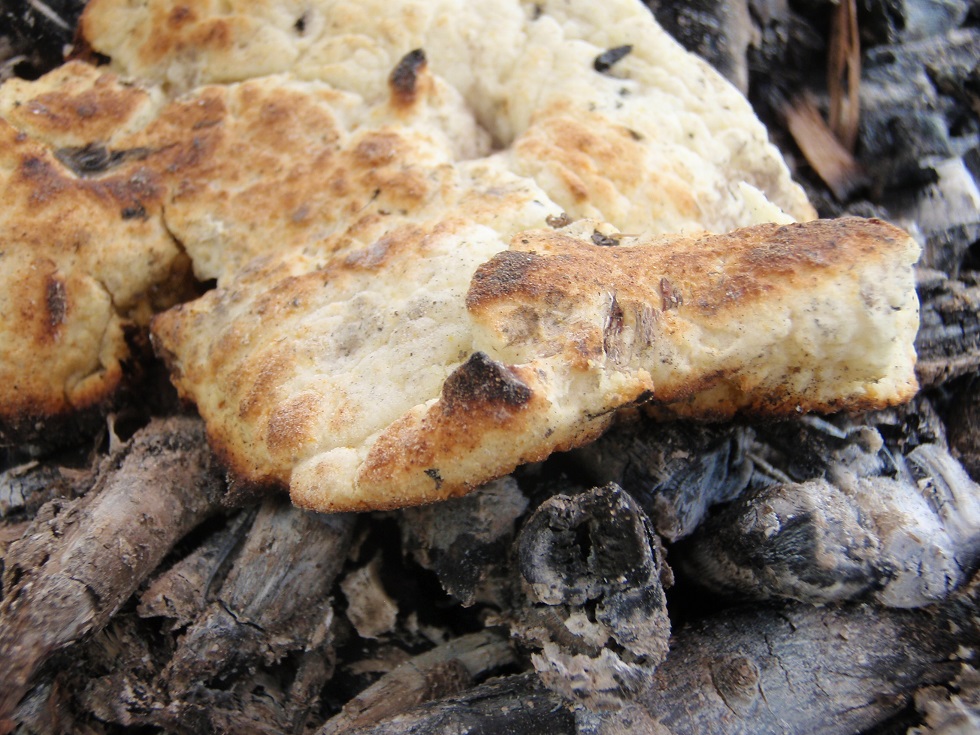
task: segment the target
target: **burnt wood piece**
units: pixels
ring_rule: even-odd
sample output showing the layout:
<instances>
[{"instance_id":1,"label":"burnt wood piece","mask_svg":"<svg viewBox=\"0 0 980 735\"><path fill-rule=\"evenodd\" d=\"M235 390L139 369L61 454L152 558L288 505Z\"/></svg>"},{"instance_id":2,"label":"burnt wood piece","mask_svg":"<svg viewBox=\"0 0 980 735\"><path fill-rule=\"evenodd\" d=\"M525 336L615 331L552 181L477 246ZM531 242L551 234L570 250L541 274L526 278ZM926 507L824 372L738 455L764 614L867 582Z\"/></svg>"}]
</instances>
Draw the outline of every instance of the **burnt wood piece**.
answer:
<instances>
[{"instance_id":1,"label":"burnt wood piece","mask_svg":"<svg viewBox=\"0 0 980 735\"><path fill-rule=\"evenodd\" d=\"M969 11L969 3L965 0L877 0L873 2L861 2L861 29L865 44L874 45L909 42L948 32L962 25Z\"/></svg>"},{"instance_id":2,"label":"burnt wood piece","mask_svg":"<svg viewBox=\"0 0 980 735\"><path fill-rule=\"evenodd\" d=\"M949 279L937 271L920 269L917 274L917 289L920 300L920 326L915 343L918 359L916 367L917 378L923 387L936 386L980 368L980 284L971 276L969 281Z\"/></svg>"},{"instance_id":3,"label":"burnt wood piece","mask_svg":"<svg viewBox=\"0 0 980 735\"><path fill-rule=\"evenodd\" d=\"M840 438L828 434L823 442L823 468L811 465L810 480L792 482L808 464L788 465L787 481L751 490L714 514L674 556L677 564L701 584L719 592L757 598L782 597L817 603L871 595L884 606L919 607L944 599L967 580L980 562L980 490L940 441L900 446L893 436L886 443L870 415L868 426L854 426ZM786 430L784 439L804 447L810 442Z\"/></svg>"},{"instance_id":4,"label":"burnt wood piece","mask_svg":"<svg viewBox=\"0 0 980 735\"><path fill-rule=\"evenodd\" d=\"M424 702L458 694L493 672L516 663L515 655L505 635L491 628L449 641L427 652L414 657L390 672L345 704L341 712L332 718L318 731L318 735L339 735L360 727L368 726L406 711Z\"/></svg>"},{"instance_id":5,"label":"burnt wood piece","mask_svg":"<svg viewBox=\"0 0 980 735\"><path fill-rule=\"evenodd\" d=\"M168 697L167 720L157 723L169 728L186 716L203 721L205 726L220 730L225 726L211 714L228 710L229 699L247 701L254 686L260 685L263 677L251 675L288 657L298 658L300 671L310 667L312 679L296 691L296 682L283 690L279 708L270 709L270 727L301 727L332 667L323 665L332 615L330 592L347 555L355 517L349 514L324 515L302 511L290 505L287 498L274 497L266 501L259 510L245 540L215 598L188 629L160 678ZM236 682L229 692L227 682Z\"/></svg>"},{"instance_id":6,"label":"burnt wood piece","mask_svg":"<svg viewBox=\"0 0 980 735\"><path fill-rule=\"evenodd\" d=\"M885 609L860 604L820 607L798 604L776 607L757 606L723 613L678 631L668 657L641 698L615 713L579 714L579 733L586 735L634 735L640 731L664 735L802 734L815 735L848 735L868 729L905 709L920 686L947 682L960 668L959 653L978 641L973 599L962 599L944 606L914 610Z\"/></svg>"},{"instance_id":7,"label":"burnt wood piece","mask_svg":"<svg viewBox=\"0 0 980 735\"><path fill-rule=\"evenodd\" d=\"M787 128L809 163L840 202L847 202L858 191L867 187L869 179L864 169L855 159L851 152L839 139L824 119L812 94L806 92L796 95L782 105L780 110Z\"/></svg>"},{"instance_id":8,"label":"burnt wood piece","mask_svg":"<svg viewBox=\"0 0 980 735\"><path fill-rule=\"evenodd\" d=\"M675 541L692 533L713 504L731 501L748 486L755 467L746 452L755 433L749 428L730 425L706 425L683 421L662 423L644 417L621 424L591 444L572 453L573 460L595 484L618 483L640 504L649 517L657 533L669 541Z\"/></svg>"},{"instance_id":9,"label":"burnt wood piece","mask_svg":"<svg viewBox=\"0 0 980 735\"><path fill-rule=\"evenodd\" d=\"M980 382L975 375L964 379L955 388L954 397L946 417L949 442L953 455L957 457L974 480L980 482Z\"/></svg>"},{"instance_id":10,"label":"burnt wood piece","mask_svg":"<svg viewBox=\"0 0 980 735\"><path fill-rule=\"evenodd\" d=\"M965 153L968 141L980 131L980 127L969 91L975 85L976 61L980 56L980 28L962 27L903 43L870 48L865 52L861 85L860 161L866 165L874 180L872 191L919 186L936 180L935 163Z\"/></svg>"},{"instance_id":11,"label":"burnt wood piece","mask_svg":"<svg viewBox=\"0 0 980 735\"><path fill-rule=\"evenodd\" d=\"M58 66L64 59L64 52L74 38L77 21L88 0L5 0L0 6L0 19L5 30L14 36L15 46L18 52L27 55L23 60L24 67L17 72L38 76Z\"/></svg>"},{"instance_id":12,"label":"burnt wood piece","mask_svg":"<svg viewBox=\"0 0 980 735\"><path fill-rule=\"evenodd\" d=\"M144 618L166 618L168 626L173 629L183 629L196 620L215 596L234 558L234 554L239 550L255 517L258 507L254 506L238 512L224 525L212 531L185 557L163 570L149 582L141 594L137 613Z\"/></svg>"},{"instance_id":13,"label":"burnt wood piece","mask_svg":"<svg viewBox=\"0 0 980 735\"><path fill-rule=\"evenodd\" d=\"M976 267L975 263L968 263L972 255L970 247L980 239L980 147L973 147L963 155L933 163L936 180L920 188L913 188L892 193L884 202L891 214L890 220L911 230L918 230L923 249L919 264L920 270L927 268L941 271L953 279L958 278L964 267Z\"/></svg>"},{"instance_id":14,"label":"burnt wood piece","mask_svg":"<svg viewBox=\"0 0 980 735\"><path fill-rule=\"evenodd\" d=\"M698 55L714 67L744 94L748 89L748 70L746 54L753 33L753 29L747 0L697 0L693 2L671 2L659 0L646 0L647 4L662 27L688 50Z\"/></svg>"},{"instance_id":15,"label":"burnt wood piece","mask_svg":"<svg viewBox=\"0 0 980 735\"><path fill-rule=\"evenodd\" d=\"M664 580L671 582L670 572L663 562L659 539L639 505L619 487L612 484L577 495L555 495L539 506L522 527L517 543L518 562L526 603L514 611L512 633L535 651L531 661L545 685L571 700L592 708L616 707L649 685L649 676L667 654L670 623L667 613Z\"/></svg>"},{"instance_id":16,"label":"burnt wood piece","mask_svg":"<svg viewBox=\"0 0 980 735\"><path fill-rule=\"evenodd\" d=\"M155 421L137 433L99 478L95 488L77 501L45 505L24 539L11 545L4 559L3 598L0 608L0 661L4 661L4 674L0 681L0 720L9 718L43 664L57 651L102 628L178 541L195 526L219 509L223 487L204 437L203 426L199 420L178 418Z\"/></svg>"},{"instance_id":17,"label":"burnt wood piece","mask_svg":"<svg viewBox=\"0 0 980 735\"><path fill-rule=\"evenodd\" d=\"M55 498L72 499L85 494L92 486L96 478L96 466L77 468L63 466L56 461L32 460L0 472L0 525L31 519L45 503Z\"/></svg>"},{"instance_id":18,"label":"burnt wood piece","mask_svg":"<svg viewBox=\"0 0 980 735\"><path fill-rule=\"evenodd\" d=\"M474 493L447 501L402 511L403 548L413 555L420 565L435 572L444 590L467 607L481 601L503 607L510 580L506 562L513 541L517 519L527 510L528 502L514 479L508 476L487 484Z\"/></svg>"},{"instance_id":19,"label":"burnt wood piece","mask_svg":"<svg viewBox=\"0 0 980 735\"><path fill-rule=\"evenodd\" d=\"M784 735L788 732L827 735L853 735L884 721L904 709L920 687L949 682L961 668L961 655L980 641L975 611L976 597L974 589L943 605L913 610L898 610L853 603L815 608L807 604L765 605L728 610L677 630L669 654L639 698L614 711L567 710L558 694L547 691L529 673L496 680L450 698L428 703L373 726L352 731L358 735L431 735L464 732L517 735L546 732L558 735L689 735Z\"/></svg>"},{"instance_id":20,"label":"burnt wood piece","mask_svg":"<svg viewBox=\"0 0 980 735\"><path fill-rule=\"evenodd\" d=\"M947 685L925 687L915 694L916 708L923 718L923 726L909 730L909 735L955 735L980 732L980 674L974 666L963 664L957 676Z\"/></svg>"},{"instance_id":21,"label":"burnt wood piece","mask_svg":"<svg viewBox=\"0 0 980 735\"><path fill-rule=\"evenodd\" d=\"M158 675L172 649L172 638L155 634L152 627L128 611L115 616L103 633L88 641L54 682L47 709L70 716L97 732L164 731L170 733L281 733L302 731L306 718L297 714L314 706L325 679L329 678L331 667L319 649L304 652L274 673L267 670L244 672L227 682L224 690L210 692L199 701L169 701ZM77 727L54 731L78 732Z\"/></svg>"},{"instance_id":22,"label":"burnt wood piece","mask_svg":"<svg viewBox=\"0 0 980 735\"><path fill-rule=\"evenodd\" d=\"M560 697L543 686L534 674L520 674L496 679L457 695L421 705L375 725L348 731L349 735L445 735L460 733L478 735L575 735L575 717Z\"/></svg>"}]
</instances>

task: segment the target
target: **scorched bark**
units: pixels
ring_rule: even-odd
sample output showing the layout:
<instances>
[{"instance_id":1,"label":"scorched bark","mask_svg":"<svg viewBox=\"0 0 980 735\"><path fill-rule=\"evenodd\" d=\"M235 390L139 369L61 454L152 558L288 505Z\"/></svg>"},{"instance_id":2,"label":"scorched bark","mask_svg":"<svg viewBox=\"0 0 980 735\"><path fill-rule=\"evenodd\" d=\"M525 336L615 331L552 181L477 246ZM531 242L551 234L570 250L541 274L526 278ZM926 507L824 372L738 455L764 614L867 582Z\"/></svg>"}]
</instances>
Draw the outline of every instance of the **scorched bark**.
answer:
<instances>
[{"instance_id":1,"label":"scorched bark","mask_svg":"<svg viewBox=\"0 0 980 735\"><path fill-rule=\"evenodd\" d=\"M74 503L46 505L22 539L10 547L5 559L3 600L0 604L0 658L7 668L0 684L0 721L7 723L41 667L56 652L103 627L181 537L220 507L222 484L217 477L201 422L183 417L155 421L137 433L88 494Z\"/></svg>"}]
</instances>

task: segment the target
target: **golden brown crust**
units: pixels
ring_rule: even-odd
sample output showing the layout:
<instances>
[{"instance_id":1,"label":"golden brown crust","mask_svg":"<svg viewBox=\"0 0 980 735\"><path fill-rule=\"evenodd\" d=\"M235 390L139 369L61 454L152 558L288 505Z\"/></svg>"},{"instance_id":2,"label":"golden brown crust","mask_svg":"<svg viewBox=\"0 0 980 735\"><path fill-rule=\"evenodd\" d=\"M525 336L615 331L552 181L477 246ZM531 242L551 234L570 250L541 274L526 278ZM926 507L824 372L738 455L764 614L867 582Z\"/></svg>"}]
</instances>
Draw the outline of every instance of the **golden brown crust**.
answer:
<instances>
[{"instance_id":1,"label":"golden brown crust","mask_svg":"<svg viewBox=\"0 0 980 735\"><path fill-rule=\"evenodd\" d=\"M124 332L132 325L146 325L150 311L170 305L184 294L174 282L184 262L179 250L162 225L160 214L164 192L157 175L136 161L112 169L103 175L83 178L76 175L44 147L0 119L0 198L5 203L0 214L0 341L0 421L11 438L31 431L34 420L96 406L110 397L122 380L123 364L130 354ZM174 288L168 295L157 288L169 284ZM23 369L30 364L44 369Z\"/></svg>"},{"instance_id":2,"label":"golden brown crust","mask_svg":"<svg viewBox=\"0 0 980 735\"><path fill-rule=\"evenodd\" d=\"M12 79L4 83L0 95L0 116L17 129L55 148L85 146L94 143L108 144L115 136L138 129L150 119L162 103L162 96L158 91L122 82L116 75L78 61L71 61L36 81Z\"/></svg>"},{"instance_id":3,"label":"golden brown crust","mask_svg":"<svg viewBox=\"0 0 980 735\"><path fill-rule=\"evenodd\" d=\"M725 419L736 413L780 415L810 411L832 412L850 404L867 410L906 400L916 391L912 345L918 315L909 269L919 250L906 233L879 220L846 219L786 225L760 225L724 235L650 240L641 246L602 247L591 241L554 232L522 233L511 247L477 270L466 300L470 315L488 331L490 343L515 360L526 362L543 353L562 351L571 360L585 349L588 361L602 353L613 362L646 360L655 385L653 402L680 415ZM875 334L857 332L848 345L834 330L856 331L849 319ZM779 335L776 345L749 333L752 329ZM807 359L829 372L818 375ZM589 315L606 311L604 323ZM865 348L876 354L862 357Z\"/></svg>"}]
</instances>

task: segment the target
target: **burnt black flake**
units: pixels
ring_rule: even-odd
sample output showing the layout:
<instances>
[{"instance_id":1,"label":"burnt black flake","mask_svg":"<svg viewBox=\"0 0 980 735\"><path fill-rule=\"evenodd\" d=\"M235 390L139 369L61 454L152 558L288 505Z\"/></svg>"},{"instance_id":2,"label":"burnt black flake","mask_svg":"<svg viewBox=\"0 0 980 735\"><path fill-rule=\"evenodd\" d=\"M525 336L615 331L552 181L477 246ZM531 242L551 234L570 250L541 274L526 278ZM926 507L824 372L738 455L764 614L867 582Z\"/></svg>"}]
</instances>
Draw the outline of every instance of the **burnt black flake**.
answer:
<instances>
[{"instance_id":1,"label":"burnt black flake","mask_svg":"<svg viewBox=\"0 0 980 735\"><path fill-rule=\"evenodd\" d=\"M595 230L590 238L595 245L602 247L613 247L618 245L619 243L616 238L604 235L597 230Z\"/></svg>"},{"instance_id":2,"label":"burnt black flake","mask_svg":"<svg viewBox=\"0 0 980 735\"><path fill-rule=\"evenodd\" d=\"M607 71L614 65L631 53L633 46L629 44L611 48L597 56L594 61L594 67L597 72L603 73Z\"/></svg>"},{"instance_id":3,"label":"burnt black flake","mask_svg":"<svg viewBox=\"0 0 980 735\"><path fill-rule=\"evenodd\" d=\"M438 469L434 468L424 470L425 474L433 480L435 484L436 491L440 490L443 484L443 479Z\"/></svg>"},{"instance_id":4,"label":"burnt black flake","mask_svg":"<svg viewBox=\"0 0 980 735\"><path fill-rule=\"evenodd\" d=\"M507 407L513 409L520 408L529 402L533 393L530 387L525 384L505 365L492 359L483 352L475 352L468 360L451 374L444 384L442 394L445 407L450 410L458 408L475 408L481 404L485 406Z\"/></svg>"},{"instance_id":5,"label":"burnt black flake","mask_svg":"<svg viewBox=\"0 0 980 735\"><path fill-rule=\"evenodd\" d=\"M145 158L149 153L148 149L140 148L113 151L98 143L92 143L79 147L64 147L55 151L56 158L78 176L87 177L103 173L132 158Z\"/></svg>"},{"instance_id":6,"label":"burnt black flake","mask_svg":"<svg viewBox=\"0 0 980 735\"><path fill-rule=\"evenodd\" d=\"M572 220L569 217L567 213L563 212L559 215L548 215L545 219L547 225L555 229L559 229L570 224Z\"/></svg>"},{"instance_id":7,"label":"burnt black flake","mask_svg":"<svg viewBox=\"0 0 980 735\"><path fill-rule=\"evenodd\" d=\"M148 218L148 214L144 206L139 202L135 202L130 206L123 208L121 212L122 219L127 220L136 219L145 220Z\"/></svg>"},{"instance_id":8,"label":"burnt black flake","mask_svg":"<svg viewBox=\"0 0 980 735\"><path fill-rule=\"evenodd\" d=\"M416 92L416 87L419 73L426 67L427 60L424 50L420 48L409 52L396 65L389 78L389 84L396 99L405 104L411 104L414 100Z\"/></svg>"}]
</instances>

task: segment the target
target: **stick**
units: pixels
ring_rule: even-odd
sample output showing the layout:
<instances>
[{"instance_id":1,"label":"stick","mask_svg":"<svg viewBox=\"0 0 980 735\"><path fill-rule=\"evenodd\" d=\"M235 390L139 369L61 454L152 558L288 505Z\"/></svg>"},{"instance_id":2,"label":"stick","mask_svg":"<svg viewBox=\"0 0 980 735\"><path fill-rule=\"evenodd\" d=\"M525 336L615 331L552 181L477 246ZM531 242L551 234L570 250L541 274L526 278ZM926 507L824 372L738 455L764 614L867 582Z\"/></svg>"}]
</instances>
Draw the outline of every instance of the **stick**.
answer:
<instances>
[{"instance_id":1,"label":"stick","mask_svg":"<svg viewBox=\"0 0 980 735\"><path fill-rule=\"evenodd\" d=\"M64 506L47 505L23 539L11 546L4 562L4 595L0 610L0 655L5 671L0 683L0 722L9 717L43 663L53 654L93 631L101 629L180 538L220 507L222 485L215 473L200 421L176 418L156 421L137 433L117 462L85 497Z\"/></svg>"}]
</instances>

